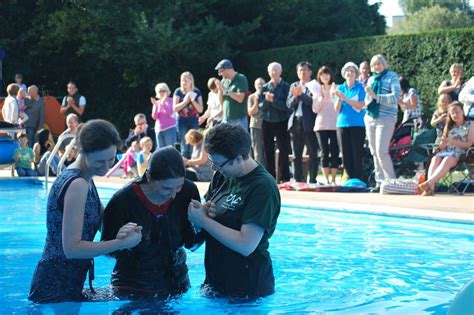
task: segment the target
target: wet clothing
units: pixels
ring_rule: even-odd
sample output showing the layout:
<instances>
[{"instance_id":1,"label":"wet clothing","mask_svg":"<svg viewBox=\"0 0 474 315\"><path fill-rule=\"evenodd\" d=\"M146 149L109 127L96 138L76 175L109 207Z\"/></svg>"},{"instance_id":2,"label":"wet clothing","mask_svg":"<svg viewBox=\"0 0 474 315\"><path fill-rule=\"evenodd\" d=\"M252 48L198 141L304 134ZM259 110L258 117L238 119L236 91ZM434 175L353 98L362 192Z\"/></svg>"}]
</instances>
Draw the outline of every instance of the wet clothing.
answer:
<instances>
[{"instance_id":1,"label":"wet clothing","mask_svg":"<svg viewBox=\"0 0 474 315\"><path fill-rule=\"evenodd\" d=\"M137 182L133 182L115 193L105 209L102 236L102 240L109 240L114 239L120 227L129 222L133 222L143 227L142 234L142 241L135 247L129 250L117 251L111 254L116 260L111 279L111 287L118 293L134 293L139 294L185 292L190 286L186 261L186 254L183 247L194 249L200 242L187 218L187 210L191 199L200 200L200 196L197 188L192 182L185 180L183 187L174 200L170 200L162 206L153 205L146 197Z\"/></svg>"},{"instance_id":2,"label":"wet clothing","mask_svg":"<svg viewBox=\"0 0 474 315\"><path fill-rule=\"evenodd\" d=\"M64 253L62 243L62 229L64 198L67 190L72 181L79 178L84 178L80 170L75 168L69 168L64 170L56 180L52 186L48 197L47 208L47 232L46 243L40 260L35 270L28 299L38 303L48 303L68 301L80 301L86 298L82 291L87 272L93 265L93 259L67 259ZM92 241L101 224L101 203L95 186L92 180L89 180L89 193L88 191L85 207L82 240L87 241Z\"/></svg>"},{"instance_id":3,"label":"wet clothing","mask_svg":"<svg viewBox=\"0 0 474 315\"><path fill-rule=\"evenodd\" d=\"M264 230L263 236L254 252L247 257L225 246L212 236L206 233L205 267L206 271L205 284L218 293L230 296L245 297L255 297L264 296L274 293L274 278L271 258L268 249L269 245L268 241L275 229L280 210L281 203L280 196L275 179L260 165L246 175L238 178L226 178L217 171L214 176L205 199L215 201L217 209L225 211L215 218L216 221L225 226L235 230L240 230L243 224L252 223L261 226Z\"/></svg>"}]
</instances>

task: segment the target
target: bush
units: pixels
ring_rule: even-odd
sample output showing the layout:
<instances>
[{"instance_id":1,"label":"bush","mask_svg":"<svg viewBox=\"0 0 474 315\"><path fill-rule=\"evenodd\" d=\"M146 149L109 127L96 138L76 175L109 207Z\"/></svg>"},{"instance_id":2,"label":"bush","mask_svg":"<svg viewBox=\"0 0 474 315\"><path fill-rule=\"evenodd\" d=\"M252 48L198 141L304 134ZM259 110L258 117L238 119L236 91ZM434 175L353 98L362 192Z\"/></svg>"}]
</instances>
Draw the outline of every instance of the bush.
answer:
<instances>
[{"instance_id":1,"label":"bush","mask_svg":"<svg viewBox=\"0 0 474 315\"><path fill-rule=\"evenodd\" d=\"M430 118L434 109L438 95L437 90L442 81L449 78L449 68L452 63L456 62L464 64L464 76L466 80L474 74L473 56L474 38L474 28L407 35L365 37L353 39L296 46L260 51L241 55L237 61L239 71L247 75L250 82L261 75L268 79L266 68L270 62L276 61L282 64L284 72L282 77L289 82L297 81L295 66L299 61L307 60L313 64L315 74L320 66L327 65L333 69L338 83L342 82L340 70L346 61L353 61L359 63L364 60L369 60L375 53L384 55L391 69L409 80L412 86L416 88L420 94L424 113Z\"/></svg>"}]
</instances>

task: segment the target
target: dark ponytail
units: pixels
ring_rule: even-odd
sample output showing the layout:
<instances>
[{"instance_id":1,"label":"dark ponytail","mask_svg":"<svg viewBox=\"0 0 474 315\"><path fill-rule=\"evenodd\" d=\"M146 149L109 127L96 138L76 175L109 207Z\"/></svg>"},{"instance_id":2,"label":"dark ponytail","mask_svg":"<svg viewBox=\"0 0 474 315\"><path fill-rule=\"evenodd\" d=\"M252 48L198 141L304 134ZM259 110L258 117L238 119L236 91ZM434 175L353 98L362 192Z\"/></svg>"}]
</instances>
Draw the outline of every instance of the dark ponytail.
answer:
<instances>
[{"instance_id":1,"label":"dark ponytail","mask_svg":"<svg viewBox=\"0 0 474 315\"><path fill-rule=\"evenodd\" d=\"M168 179L175 178L185 177L185 168L183 160L181 154L172 146L165 146L167 147L160 148L155 151L150 158L148 165L147 172L151 180L164 180Z\"/></svg>"}]
</instances>

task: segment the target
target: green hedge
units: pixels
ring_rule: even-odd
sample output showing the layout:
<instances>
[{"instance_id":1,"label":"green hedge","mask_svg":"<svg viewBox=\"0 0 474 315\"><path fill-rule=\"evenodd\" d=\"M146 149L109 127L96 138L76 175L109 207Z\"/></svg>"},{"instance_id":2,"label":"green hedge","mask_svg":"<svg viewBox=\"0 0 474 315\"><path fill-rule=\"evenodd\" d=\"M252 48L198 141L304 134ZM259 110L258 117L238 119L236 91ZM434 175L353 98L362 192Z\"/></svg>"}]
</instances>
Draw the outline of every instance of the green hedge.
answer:
<instances>
[{"instance_id":1,"label":"green hedge","mask_svg":"<svg viewBox=\"0 0 474 315\"><path fill-rule=\"evenodd\" d=\"M360 38L288 47L243 54L237 61L239 71L247 75L249 82L260 76L268 78L266 68L270 62L277 61L283 65L283 78L289 82L297 81L295 66L298 62L307 60L313 64L315 75L319 66L328 65L335 72L338 83L343 82L339 71L346 61L351 61L358 63L364 60L369 60L375 53L384 55L391 69L409 80L412 86L416 88L420 94L425 114L430 116L436 105L438 85L444 80L450 78L449 71L450 64L457 62L464 64L464 76L465 80L474 75L473 55L474 51L474 28L454 30L408 35L366 37Z\"/></svg>"}]
</instances>

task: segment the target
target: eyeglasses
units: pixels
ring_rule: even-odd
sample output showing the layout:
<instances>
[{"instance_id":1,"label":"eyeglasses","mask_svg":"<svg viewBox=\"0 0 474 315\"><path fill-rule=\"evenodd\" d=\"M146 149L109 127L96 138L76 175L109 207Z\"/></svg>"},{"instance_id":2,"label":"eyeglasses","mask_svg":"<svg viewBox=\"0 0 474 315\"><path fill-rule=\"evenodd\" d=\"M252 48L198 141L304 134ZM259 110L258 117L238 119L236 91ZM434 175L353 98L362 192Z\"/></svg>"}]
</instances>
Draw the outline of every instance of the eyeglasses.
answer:
<instances>
[{"instance_id":1,"label":"eyeglasses","mask_svg":"<svg viewBox=\"0 0 474 315\"><path fill-rule=\"evenodd\" d=\"M146 122L140 122L135 124L137 125L135 126L141 126L146 124Z\"/></svg>"},{"instance_id":2,"label":"eyeglasses","mask_svg":"<svg viewBox=\"0 0 474 315\"><path fill-rule=\"evenodd\" d=\"M165 93L169 91L166 90L159 90L158 93Z\"/></svg>"},{"instance_id":3,"label":"eyeglasses","mask_svg":"<svg viewBox=\"0 0 474 315\"><path fill-rule=\"evenodd\" d=\"M221 169L231 161L234 159L232 158L230 158L228 159L220 165L213 161L211 157L208 154L208 158L211 163L211 167L215 170L217 170Z\"/></svg>"}]
</instances>

